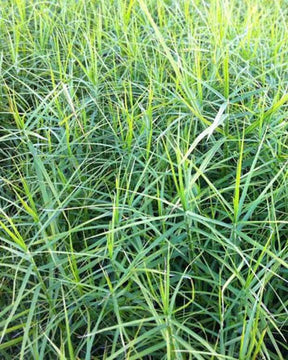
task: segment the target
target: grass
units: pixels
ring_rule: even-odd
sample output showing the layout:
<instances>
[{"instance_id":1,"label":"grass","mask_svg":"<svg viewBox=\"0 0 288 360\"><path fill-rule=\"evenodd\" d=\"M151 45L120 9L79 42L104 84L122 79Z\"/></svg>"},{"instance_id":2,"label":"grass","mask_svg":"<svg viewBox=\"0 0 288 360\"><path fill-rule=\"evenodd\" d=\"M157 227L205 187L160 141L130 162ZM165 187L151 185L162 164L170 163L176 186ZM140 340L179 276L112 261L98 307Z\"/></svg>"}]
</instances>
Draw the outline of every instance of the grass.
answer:
<instances>
[{"instance_id":1,"label":"grass","mask_svg":"<svg viewBox=\"0 0 288 360\"><path fill-rule=\"evenodd\" d=\"M2 0L0 6L0 257L0 359L47 360L195 359L286 360L288 355L287 235L288 231L288 28L288 0L49 0Z\"/></svg>"}]
</instances>

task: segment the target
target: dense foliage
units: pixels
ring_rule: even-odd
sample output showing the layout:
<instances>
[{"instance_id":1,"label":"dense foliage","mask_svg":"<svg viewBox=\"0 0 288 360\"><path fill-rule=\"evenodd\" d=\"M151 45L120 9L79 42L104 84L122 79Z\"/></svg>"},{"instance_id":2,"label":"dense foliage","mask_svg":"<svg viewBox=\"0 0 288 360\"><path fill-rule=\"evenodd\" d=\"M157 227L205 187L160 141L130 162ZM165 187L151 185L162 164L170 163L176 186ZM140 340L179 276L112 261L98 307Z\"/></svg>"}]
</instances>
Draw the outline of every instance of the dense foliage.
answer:
<instances>
[{"instance_id":1,"label":"dense foliage","mask_svg":"<svg viewBox=\"0 0 288 360\"><path fill-rule=\"evenodd\" d=\"M283 360L288 358L288 295L287 291L288 177L288 1L282 0L2 0L0 6L0 283L0 359L75 360L198 359Z\"/></svg>"}]
</instances>

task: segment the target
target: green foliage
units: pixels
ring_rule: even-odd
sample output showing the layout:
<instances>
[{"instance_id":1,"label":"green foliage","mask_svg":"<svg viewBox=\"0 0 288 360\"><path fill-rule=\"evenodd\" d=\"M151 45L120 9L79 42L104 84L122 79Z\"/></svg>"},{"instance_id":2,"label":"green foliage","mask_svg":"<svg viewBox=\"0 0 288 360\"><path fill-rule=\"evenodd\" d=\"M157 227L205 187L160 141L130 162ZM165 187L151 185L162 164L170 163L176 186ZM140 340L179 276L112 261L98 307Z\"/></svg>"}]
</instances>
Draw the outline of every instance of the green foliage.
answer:
<instances>
[{"instance_id":1,"label":"green foliage","mask_svg":"<svg viewBox=\"0 0 288 360\"><path fill-rule=\"evenodd\" d=\"M287 235L288 231L288 95L288 0L62 0L2 0L0 10L0 359L69 360L147 360L264 359L271 360L288 359Z\"/></svg>"}]
</instances>

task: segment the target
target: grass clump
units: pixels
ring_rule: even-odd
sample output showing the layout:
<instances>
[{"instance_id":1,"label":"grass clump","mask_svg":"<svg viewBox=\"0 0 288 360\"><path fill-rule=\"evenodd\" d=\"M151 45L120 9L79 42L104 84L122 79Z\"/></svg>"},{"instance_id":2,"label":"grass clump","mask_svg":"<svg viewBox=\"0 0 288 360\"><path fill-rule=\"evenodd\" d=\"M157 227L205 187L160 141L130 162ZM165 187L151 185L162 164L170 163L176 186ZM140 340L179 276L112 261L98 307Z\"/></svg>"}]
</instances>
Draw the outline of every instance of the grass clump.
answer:
<instances>
[{"instance_id":1,"label":"grass clump","mask_svg":"<svg viewBox=\"0 0 288 360\"><path fill-rule=\"evenodd\" d=\"M0 11L0 65L1 71L0 148L0 359L130 360L143 359L231 359L288 359L287 324L288 136L288 61L287 33L288 5L286 0L169 0L56 0L2 0Z\"/></svg>"}]
</instances>

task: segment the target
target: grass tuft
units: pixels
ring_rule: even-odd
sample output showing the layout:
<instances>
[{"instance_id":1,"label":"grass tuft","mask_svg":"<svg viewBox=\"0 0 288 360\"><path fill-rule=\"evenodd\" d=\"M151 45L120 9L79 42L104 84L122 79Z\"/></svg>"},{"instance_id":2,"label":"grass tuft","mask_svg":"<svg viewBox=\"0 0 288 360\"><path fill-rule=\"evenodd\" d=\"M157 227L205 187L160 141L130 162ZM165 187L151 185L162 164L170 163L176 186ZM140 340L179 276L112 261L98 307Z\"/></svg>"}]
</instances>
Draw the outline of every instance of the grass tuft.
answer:
<instances>
[{"instance_id":1,"label":"grass tuft","mask_svg":"<svg viewBox=\"0 0 288 360\"><path fill-rule=\"evenodd\" d=\"M288 294L287 289L288 257L287 245L288 223L288 56L288 0L96 0L2 0L0 8L0 332L0 359L66 360L161 359L284 360L288 358Z\"/></svg>"}]
</instances>

